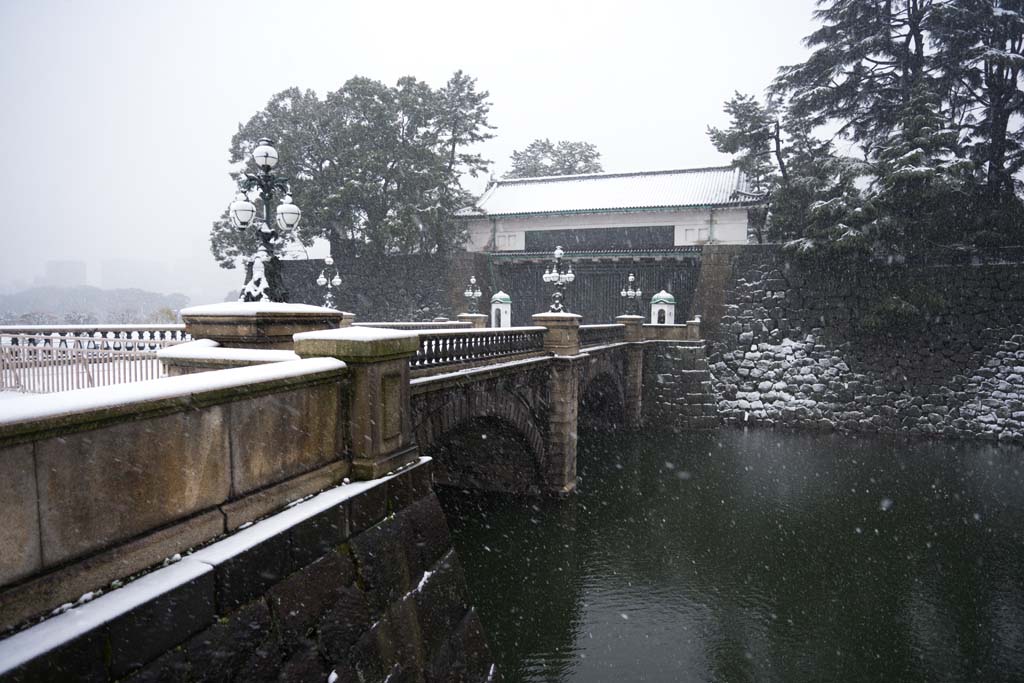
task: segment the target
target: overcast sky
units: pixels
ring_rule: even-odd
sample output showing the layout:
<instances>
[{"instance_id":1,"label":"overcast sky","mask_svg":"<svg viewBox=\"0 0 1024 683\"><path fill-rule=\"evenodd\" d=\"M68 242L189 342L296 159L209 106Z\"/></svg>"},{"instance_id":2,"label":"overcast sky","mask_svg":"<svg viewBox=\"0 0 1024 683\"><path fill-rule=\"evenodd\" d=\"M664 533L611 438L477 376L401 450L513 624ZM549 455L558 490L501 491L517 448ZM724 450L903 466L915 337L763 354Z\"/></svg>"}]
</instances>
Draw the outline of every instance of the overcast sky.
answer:
<instances>
[{"instance_id":1,"label":"overcast sky","mask_svg":"<svg viewBox=\"0 0 1024 683\"><path fill-rule=\"evenodd\" d=\"M507 170L509 154L539 137L595 142L606 171L654 170L729 163L708 143L705 126L726 123L720 107L734 90L760 94L780 65L802 60L801 38L812 30L813 0L762 0L586 2L445 2L154 0L0 0L0 131L3 135L0 289L33 282L48 260L79 259L87 262L89 284L128 286L189 294L195 304L221 300L229 289L241 287L241 272L219 270L208 250L208 227L232 198L227 149L232 133L276 92L291 86L314 89L322 95L358 74L391 83L410 74L439 87L458 68L478 79L478 88L490 91L496 137L481 148L498 176ZM125 268L119 281L101 263L120 259L153 262L138 273Z\"/></svg>"}]
</instances>

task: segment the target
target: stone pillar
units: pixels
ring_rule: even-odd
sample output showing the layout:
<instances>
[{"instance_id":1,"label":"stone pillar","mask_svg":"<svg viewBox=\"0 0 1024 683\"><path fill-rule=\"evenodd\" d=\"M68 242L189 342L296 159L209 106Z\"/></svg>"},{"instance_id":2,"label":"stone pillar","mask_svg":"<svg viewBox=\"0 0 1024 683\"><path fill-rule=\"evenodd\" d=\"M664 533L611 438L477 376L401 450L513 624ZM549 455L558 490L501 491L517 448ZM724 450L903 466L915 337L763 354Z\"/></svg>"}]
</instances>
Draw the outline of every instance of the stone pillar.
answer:
<instances>
[{"instance_id":1,"label":"stone pillar","mask_svg":"<svg viewBox=\"0 0 1024 683\"><path fill-rule=\"evenodd\" d=\"M295 335L295 352L302 357L335 357L345 362L349 369L347 416L353 460L352 472L355 479L374 479L418 459L418 450L413 437L411 419L409 373L409 359L419 347L419 335L408 331L373 328L349 327L343 329L308 332Z\"/></svg>"},{"instance_id":2,"label":"stone pillar","mask_svg":"<svg viewBox=\"0 0 1024 683\"><path fill-rule=\"evenodd\" d=\"M484 314L461 313L457 315L459 322L469 322L473 328L487 328L488 316Z\"/></svg>"},{"instance_id":3,"label":"stone pillar","mask_svg":"<svg viewBox=\"0 0 1024 683\"><path fill-rule=\"evenodd\" d=\"M340 328L346 319L350 325L354 315L336 310L302 304L263 302L234 302L190 307L180 311L186 330L193 340L211 339L228 348L293 349L293 334L309 331Z\"/></svg>"},{"instance_id":4,"label":"stone pillar","mask_svg":"<svg viewBox=\"0 0 1024 683\"><path fill-rule=\"evenodd\" d=\"M549 313L534 314L532 318L534 325L547 327L544 339L544 351L555 355L574 356L578 354L580 349L579 336L579 329L581 316L569 313Z\"/></svg>"},{"instance_id":5,"label":"stone pillar","mask_svg":"<svg viewBox=\"0 0 1024 683\"><path fill-rule=\"evenodd\" d=\"M548 435L546 445L546 457L542 473L546 492L564 495L574 490L576 482L576 460L579 393L582 366L588 356L580 354L579 331L581 316L569 313L548 313L532 315L535 325L547 327L544 339L544 350L554 355L549 381L549 400Z\"/></svg>"},{"instance_id":6,"label":"stone pillar","mask_svg":"<svg viewBox=\"0 0 1024 683\"><path fill-rule=\"evenodd\" d=\"M627 358L623 386L624 394L623 399L625 412L624 421L626 429L639 429L642 425L643 369L643 345L639 343L644 341L644 317L637 315L625 315L616 317L617 322L626 326L625 335L625 340L632 343L626 348Z\"/></svg>"},{"instance_id":7,"label":"stone pillar","mask_svg":"<svg viewBox=\"0 0 1024 683\"><path fill-rule=\"evenodd\" d=\"M573 356L555 356L552 360L551 372L549 378L549 400L548 435L545 446L546 450L542 473L545 492L563 496L572 492L576 485L576 470L577 438L580 377L587 354Z\"/></svg>"}]
</instances>

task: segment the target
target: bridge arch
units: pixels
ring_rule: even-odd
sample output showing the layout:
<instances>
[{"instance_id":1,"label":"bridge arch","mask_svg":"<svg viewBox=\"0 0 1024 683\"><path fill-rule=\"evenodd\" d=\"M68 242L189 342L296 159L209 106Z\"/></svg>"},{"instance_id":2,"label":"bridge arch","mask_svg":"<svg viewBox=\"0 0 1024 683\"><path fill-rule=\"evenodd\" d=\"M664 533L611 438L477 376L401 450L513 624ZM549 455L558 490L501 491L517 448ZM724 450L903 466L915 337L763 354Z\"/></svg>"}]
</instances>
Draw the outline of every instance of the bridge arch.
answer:
<instances>
[{"instance_id":1,"label":"bridge arch","mask_svg":"<svg viewBox=\"0 0 1024 683\"><path fill-rule=\"evenodd\" d=\"M607 350L592 354L581 375L579 395L579 419L584 428L599 431L622 428L624 426L626 394L625 384L626 358L622 352L615 350Z\"/></svg>"},{"instance_id":2,"label":"bridge arch","mask_svg":"<svg viewBox=\"0 0 1024 683\"><path fill-rule=\"evenodd\" d=\"M479 391L466 391L453 395L421 416L414 428L421 453L435 458L434 479L441 484L524 493L539 493L541 489L546 448L543 434L536 424L531 411L512 395Z\"/></svg>"}]
</instances>

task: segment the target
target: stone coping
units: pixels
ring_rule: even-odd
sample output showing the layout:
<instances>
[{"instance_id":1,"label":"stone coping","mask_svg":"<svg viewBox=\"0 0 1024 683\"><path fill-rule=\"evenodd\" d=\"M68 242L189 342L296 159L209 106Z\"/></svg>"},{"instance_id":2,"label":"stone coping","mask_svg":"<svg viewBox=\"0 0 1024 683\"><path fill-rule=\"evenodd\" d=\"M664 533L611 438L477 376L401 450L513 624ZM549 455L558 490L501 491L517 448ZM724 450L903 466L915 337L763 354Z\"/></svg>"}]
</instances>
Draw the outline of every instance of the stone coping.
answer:
<instances>
[{"instance_id":1,"label":"stone coping","mask_svg":"<svg viewBox=\"0 0 1024 683\"><path fill-rule=\"evenodd\" d=\"M415 395L437 390L442 387L451 384L461 384L467 381L477 381L504 374L510 370L532 369L531 366L549 362L554 357L546 353L542 355L487 364L480 367L472 367L460 366L452 368L448 371L414 378L410 380L411 393Z\"/></svg>"},{"instance_id":2,"label":"stone coping","mask_svg":"<svg viewBox=\"0 0 1024 683\"><path fill-rule=\"evenodd\" d=\"M311 317L315 318L326 317L340 317L344 315L351 315L335 309L303 304L268 302L227 302L189 307L179 311L182 318L195 316L200 317L234 318L239 317Z\"/></svg>"},{"instance_id":3,"label":"stone coping","mask_svg":"<svg viewBox=\"0 0 1024 683\"><path fill-rule=\"evenodd\" d=\"M432 458L420 457L417 462L403 469L376 479L337 486L264 519L183 557L177 562L150 572L108 593L0 640L0 677L13 670L127 614L132 611L215 571L219 567L323 513L428 463Z\"/></svg>"},{"instance_id":4,"label":"stone coping","mask_svg":"<svg viewBox=\"0 0 1024 683\"><path fill-rule=\"evenodd\" d=\"M234 368L125 384L76 390L62 393L30 396L15 402L0 415L0 445L10 445L55 434L95 428L112 422L136 420L157 415L182 411L336 379L347 370L345 363L333 358L309 358L249 367Z\"/></svg>"},{"instance_id":5,"label":"stone coping","mask_svg":"<svg viewBox=\"0 0 1024 683\"><path fill-rule=\"evenodd\" d=\"M296 353L305 358L320 356L327 356L353 362L377 362L412 355L419 347L419 334L409 331L381 328L359 327L344 328L297 333L293 335Z\"/></svg>"},{"instance_id":6,"label":"stone coping","mask_svg":"<svg viewBox=\"0 0 1024 683\"><path fill-rule=\"evenodd\" d=\"M301 360L299 356L292 351L277 349L253 349L222 347L218 342L208 339L202 339L172 346L158 351L156 356L162 361L186 361L198 364L209 363L243 366Z\"/></svg>"}]
</instances>

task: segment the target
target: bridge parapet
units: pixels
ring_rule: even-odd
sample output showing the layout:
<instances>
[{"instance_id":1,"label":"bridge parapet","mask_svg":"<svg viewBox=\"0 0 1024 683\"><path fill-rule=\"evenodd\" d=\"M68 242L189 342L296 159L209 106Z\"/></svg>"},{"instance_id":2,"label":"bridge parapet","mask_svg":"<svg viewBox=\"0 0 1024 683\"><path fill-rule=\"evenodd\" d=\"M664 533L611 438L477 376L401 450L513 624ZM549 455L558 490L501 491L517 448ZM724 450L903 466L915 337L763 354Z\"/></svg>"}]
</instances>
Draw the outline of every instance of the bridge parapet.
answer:
<instances>
[{"instance_id":1,"label":"bridge parapet","mask_svg":"<svg viewBox=\"0 0 1024 683\"><path fill-rule=\"evenodd\" d=\"M328 357L154 380L132 384L70 392L57 398L44 395L17 400L0 418L0 586L0 630L233 529L293 500L340 482L349 472L344 431L337 427L348 408L343 402L346 365Z\"/></svg>"},{"instance_id":2,"label":"bridge parapet","mask_svg":"<svg viewBox=\"0 0 1024 683\"><path fill-rule=\"evenodd\" d=\"M410 366L416 376L450 371L456 366L469 367L483 363L517 359L544 354L544 337L547 328L540 326L529 327L419 331L419 346L410 361Z\"/></svg>"},{"instance_id":3,"label":"bridge parapet","mask_svg":"<svg viewBox=\"0 0 1024 683\"><path fill-rule=\"evenodd\" d=\"M614 343L620 343L626 341L626 326L620 323L613 324L603 324L579 325L579 340L580 346L584 348Z\"/></svg>"}]
</instances>

